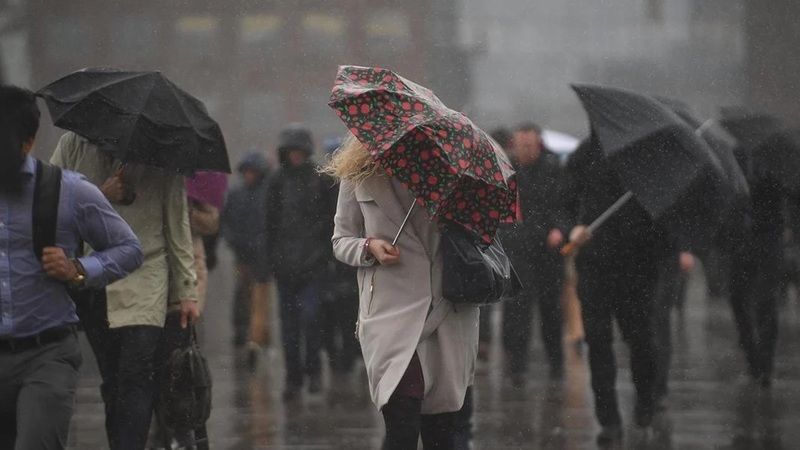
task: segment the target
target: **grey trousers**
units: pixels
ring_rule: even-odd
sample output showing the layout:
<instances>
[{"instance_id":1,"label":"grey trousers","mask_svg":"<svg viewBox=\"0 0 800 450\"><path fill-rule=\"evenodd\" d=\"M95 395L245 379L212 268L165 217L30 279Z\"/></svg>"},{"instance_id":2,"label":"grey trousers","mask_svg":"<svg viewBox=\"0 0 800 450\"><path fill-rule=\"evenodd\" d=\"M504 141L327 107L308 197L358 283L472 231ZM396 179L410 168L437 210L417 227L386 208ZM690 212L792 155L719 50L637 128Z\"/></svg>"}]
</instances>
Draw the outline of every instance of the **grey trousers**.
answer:
<instances>
[{"instance_id":1,"label":"grey trousers","mask_svg":"<svg viewBox=\"0 0 800 450\"><path fill-rule=\"evenodd\" d=\"M62 449L66 448L70 421L73 412L75 392L82 360L77 337L74 333L58 341L20 351L14 352L7 348L0 349L0 450L17 450Z\"/></svg>"}]
</instances>

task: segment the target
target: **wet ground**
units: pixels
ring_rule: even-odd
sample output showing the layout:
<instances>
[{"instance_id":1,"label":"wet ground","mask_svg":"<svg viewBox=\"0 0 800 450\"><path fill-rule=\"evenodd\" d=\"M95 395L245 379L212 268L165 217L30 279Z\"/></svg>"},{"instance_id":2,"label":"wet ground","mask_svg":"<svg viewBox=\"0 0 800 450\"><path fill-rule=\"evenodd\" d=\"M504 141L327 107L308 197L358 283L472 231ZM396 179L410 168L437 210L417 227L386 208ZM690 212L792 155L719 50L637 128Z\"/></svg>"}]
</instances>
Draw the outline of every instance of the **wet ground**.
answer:
<instances>
[{"instance_id":1,"label":"wet ground","mask_svg":"<svg viewBox=\"0 0 800 450\"><path fill-rule=\"evenodd\" d=\"M650 434L628 429L624 449L800 449L800 303L794 295L781 308L781 331L775 382L769 392L753 386L743 374L744 363L735 346L735 332L727 302L706 297L701 275L692 278L683 314L676 311L674 322L675 359L671 376L671 392L667 411L659 416ZM240 367L231 347L230 300L232 277L224 265L212 274L208 309L200 335L214 374L214 409L208 426L212 449L378 449L382 438L382 421L370 402L362 366L349 378L337 379L326 373L324 394L313 396L306 394L298 401L286 406L281 400L283 374L280 354L275 350L265 352L254 374ZM539 341L532 348L534 362L526 387L516 390L504 372L501 348L493 344L489 361L480 363L476 380L475 449L592 449L598 429L593 417L585 353L575 346L569 346L566 376L562 382L549 382ZM103 407L98 393L99 377L87 346L70 439L73 449L106 449L103 427ZM620 396L625 417L630 417L633 395L624 346L618 348Z\"/></svg>"}]
</instances>

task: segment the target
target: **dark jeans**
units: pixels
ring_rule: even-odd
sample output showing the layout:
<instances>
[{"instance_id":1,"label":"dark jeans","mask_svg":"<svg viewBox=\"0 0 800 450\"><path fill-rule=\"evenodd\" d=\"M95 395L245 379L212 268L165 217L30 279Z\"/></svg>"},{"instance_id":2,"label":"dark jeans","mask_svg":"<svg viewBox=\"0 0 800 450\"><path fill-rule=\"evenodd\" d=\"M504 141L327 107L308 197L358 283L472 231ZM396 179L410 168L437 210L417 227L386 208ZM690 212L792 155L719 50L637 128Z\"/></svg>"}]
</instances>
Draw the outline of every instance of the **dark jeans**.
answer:
<instances>
[{"instance_id":1,"label":"dark jeans","mask_svg":"<svg viewBox=\"0 0 800 450\"><path fill-rule=\"evenodd\" d=\"M65 338L55 342L25 350L14 352L7 348L0 348L0 449L17 450L62 449L66 447L70 421L73 411L75 392L82 360L77 337L74 333Z\"/></svg>"},{"instance_id":2,"label":"dark jeans","mask_svg":"<svg viewBox=\"0 0 800 450\"><path fill-rule=\"evenodd\" d=\"M297 388L302 387L305 376L319 376L321 371L321 361L320 357L321 343L321 326L319 318L320 302L317 284L315 280L309 279L289 279L283 278L277 280L280 302L281 333L286 369L286 386Z\"/></svg>"},{"instance_id":3,"label":"dark jeans","mask_svg":"<svg viewBox=\"0 0 800 450\"><path fill-rule=\"evenodd\" d=\"M591 383L595 399L595 411L601 426L621 425L616 390L616 363L613 347L614 332L613 319L616 318L624 339L630 348L630 365L637 396L637 408L653 409L654 395L654 382L656 371L656 356L652 336L652 305L658 273L656 262L647 261L625 267L600 269L589 267L579 267L579 280L578 287L586 338L588 346Z\"/></svg>"},{"instance_id":4,"label":"dark jeans","mask_svg":"<svg viewBox=\"0 0 800 450\"><path fill-rule=\"evenodd\" d=\"M162 334L162 328L154 326L130 326L111 329L105 324L89 323L84 319L84 328L95 355L102 379L101 391L106 413L106 430L111 450L129 449L140 450L145 447L153 411L156 390L155 375L155 358Z\"/></svg>"},{"instance_id":5,"label":"dark jeans","mask_svg":"<svg viewBox=\"0 0 800 450\"><path fill-rule=\"evenodd\" d=\"M328 301L323 301L320 317L322 328L322 338L332 370L337 373L349 373L360 353L360 348L355 335L355 326L358 314L358 293L356 292L351 296L337 296Z\"/></svg>"},{"instance_id":6,"label":"dark jeans","mask_svg":"<svg viewBox=\"0 0 800 450\"><path fill-rule=\"evenodd\" d=\"M548 253L533 257L512 259L524 287L518 296L505 302L503 306L503 344L510 358L510 370L514 373L522 373L527 370L531 337L533 305L538 304L540 313L538 322L548 360L552 370L559 371L563 369L562 315L560 302L565 278L563 259L556 253Z\"/></svg>"},{"instance_id":7,"label":"dark jeans","mask_svg":"<svg viewBox=\"0 0 800 450\"><path fill-rule=\"evenodd\" d=\"M665 260L660 266L652 314L654 346L657 353L657 368L654 386L656 399L665 396L668 392L668 381L672 355L672 335L671 316L674 308L682 304L686 282L686 275L681 272L678 255L673 255Z\"/></svg>"},{"instance_id":8,"label":"dark jeans","mask_svg":"<svg viewBox=\"0 0 800 450\"><path fill-rule=\"evenodd\" d=\"M751 375L770 377L772 373L778 332L777 309L777 300L779 296L779 289L781 254L780 241L772 245L765 245L746 251L737 252L732 258L731 269L730 300L739 335L739 344L744 351L748 362Z\"/></svg>"}]
</instances>

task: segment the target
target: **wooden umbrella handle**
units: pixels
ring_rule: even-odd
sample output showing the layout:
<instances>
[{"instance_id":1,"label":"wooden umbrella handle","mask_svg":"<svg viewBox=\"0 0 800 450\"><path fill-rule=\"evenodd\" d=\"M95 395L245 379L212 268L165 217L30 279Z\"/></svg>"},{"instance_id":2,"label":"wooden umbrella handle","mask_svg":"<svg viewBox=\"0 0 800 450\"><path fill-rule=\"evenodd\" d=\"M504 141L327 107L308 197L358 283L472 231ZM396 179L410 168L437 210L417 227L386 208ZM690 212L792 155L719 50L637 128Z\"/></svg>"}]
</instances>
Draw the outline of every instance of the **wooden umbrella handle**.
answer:
<instances>
[{"instance_id":1,"label":"wooden umbrella handle","mask_svg":"<svg viewBox=\"0 0 800 450\"><path fill-rule=\"evenodd\" d=\"M572 256L578 248L578 245L574 242L569 242L561 248L560 252L562 256L567 257Z\"/></svg>"}]
</instances>

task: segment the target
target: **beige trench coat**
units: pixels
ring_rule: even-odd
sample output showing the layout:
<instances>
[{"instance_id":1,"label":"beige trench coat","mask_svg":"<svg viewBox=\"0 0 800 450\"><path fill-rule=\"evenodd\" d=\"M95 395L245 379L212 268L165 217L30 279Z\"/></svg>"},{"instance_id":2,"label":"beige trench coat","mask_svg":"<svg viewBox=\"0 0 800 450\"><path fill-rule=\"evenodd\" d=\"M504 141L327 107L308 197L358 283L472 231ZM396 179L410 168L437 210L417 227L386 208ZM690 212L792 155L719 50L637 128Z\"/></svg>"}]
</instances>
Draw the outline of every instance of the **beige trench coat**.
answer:
<instances>
[{"instance_id":1,"label":"beige trench coat","mask_svg":"<svg viewBox=\"0 0 800 450\"><path fill-rule=\"evenodd\" d=\"M341 184L332 242L336 257L344 263L358 267L358 281L360 292L358 336L366 366L372 399L379 410L386 404L397 386L415 351L419 354L425 383L425 392L422 408L423 415L457 411L462 407L467 387L473 383L478 341L478 307L456 306L441 297L441 279L442 263L437 248L428 248L414 227L407 226L399 239L400 263L390 266L371 264L365 257L364 245L367 237L392 240L402 222L409 205L402 205L395 194L389 179L383 176L375 176L356 186L346 181Z\"/></svg>"}]
</instances>

